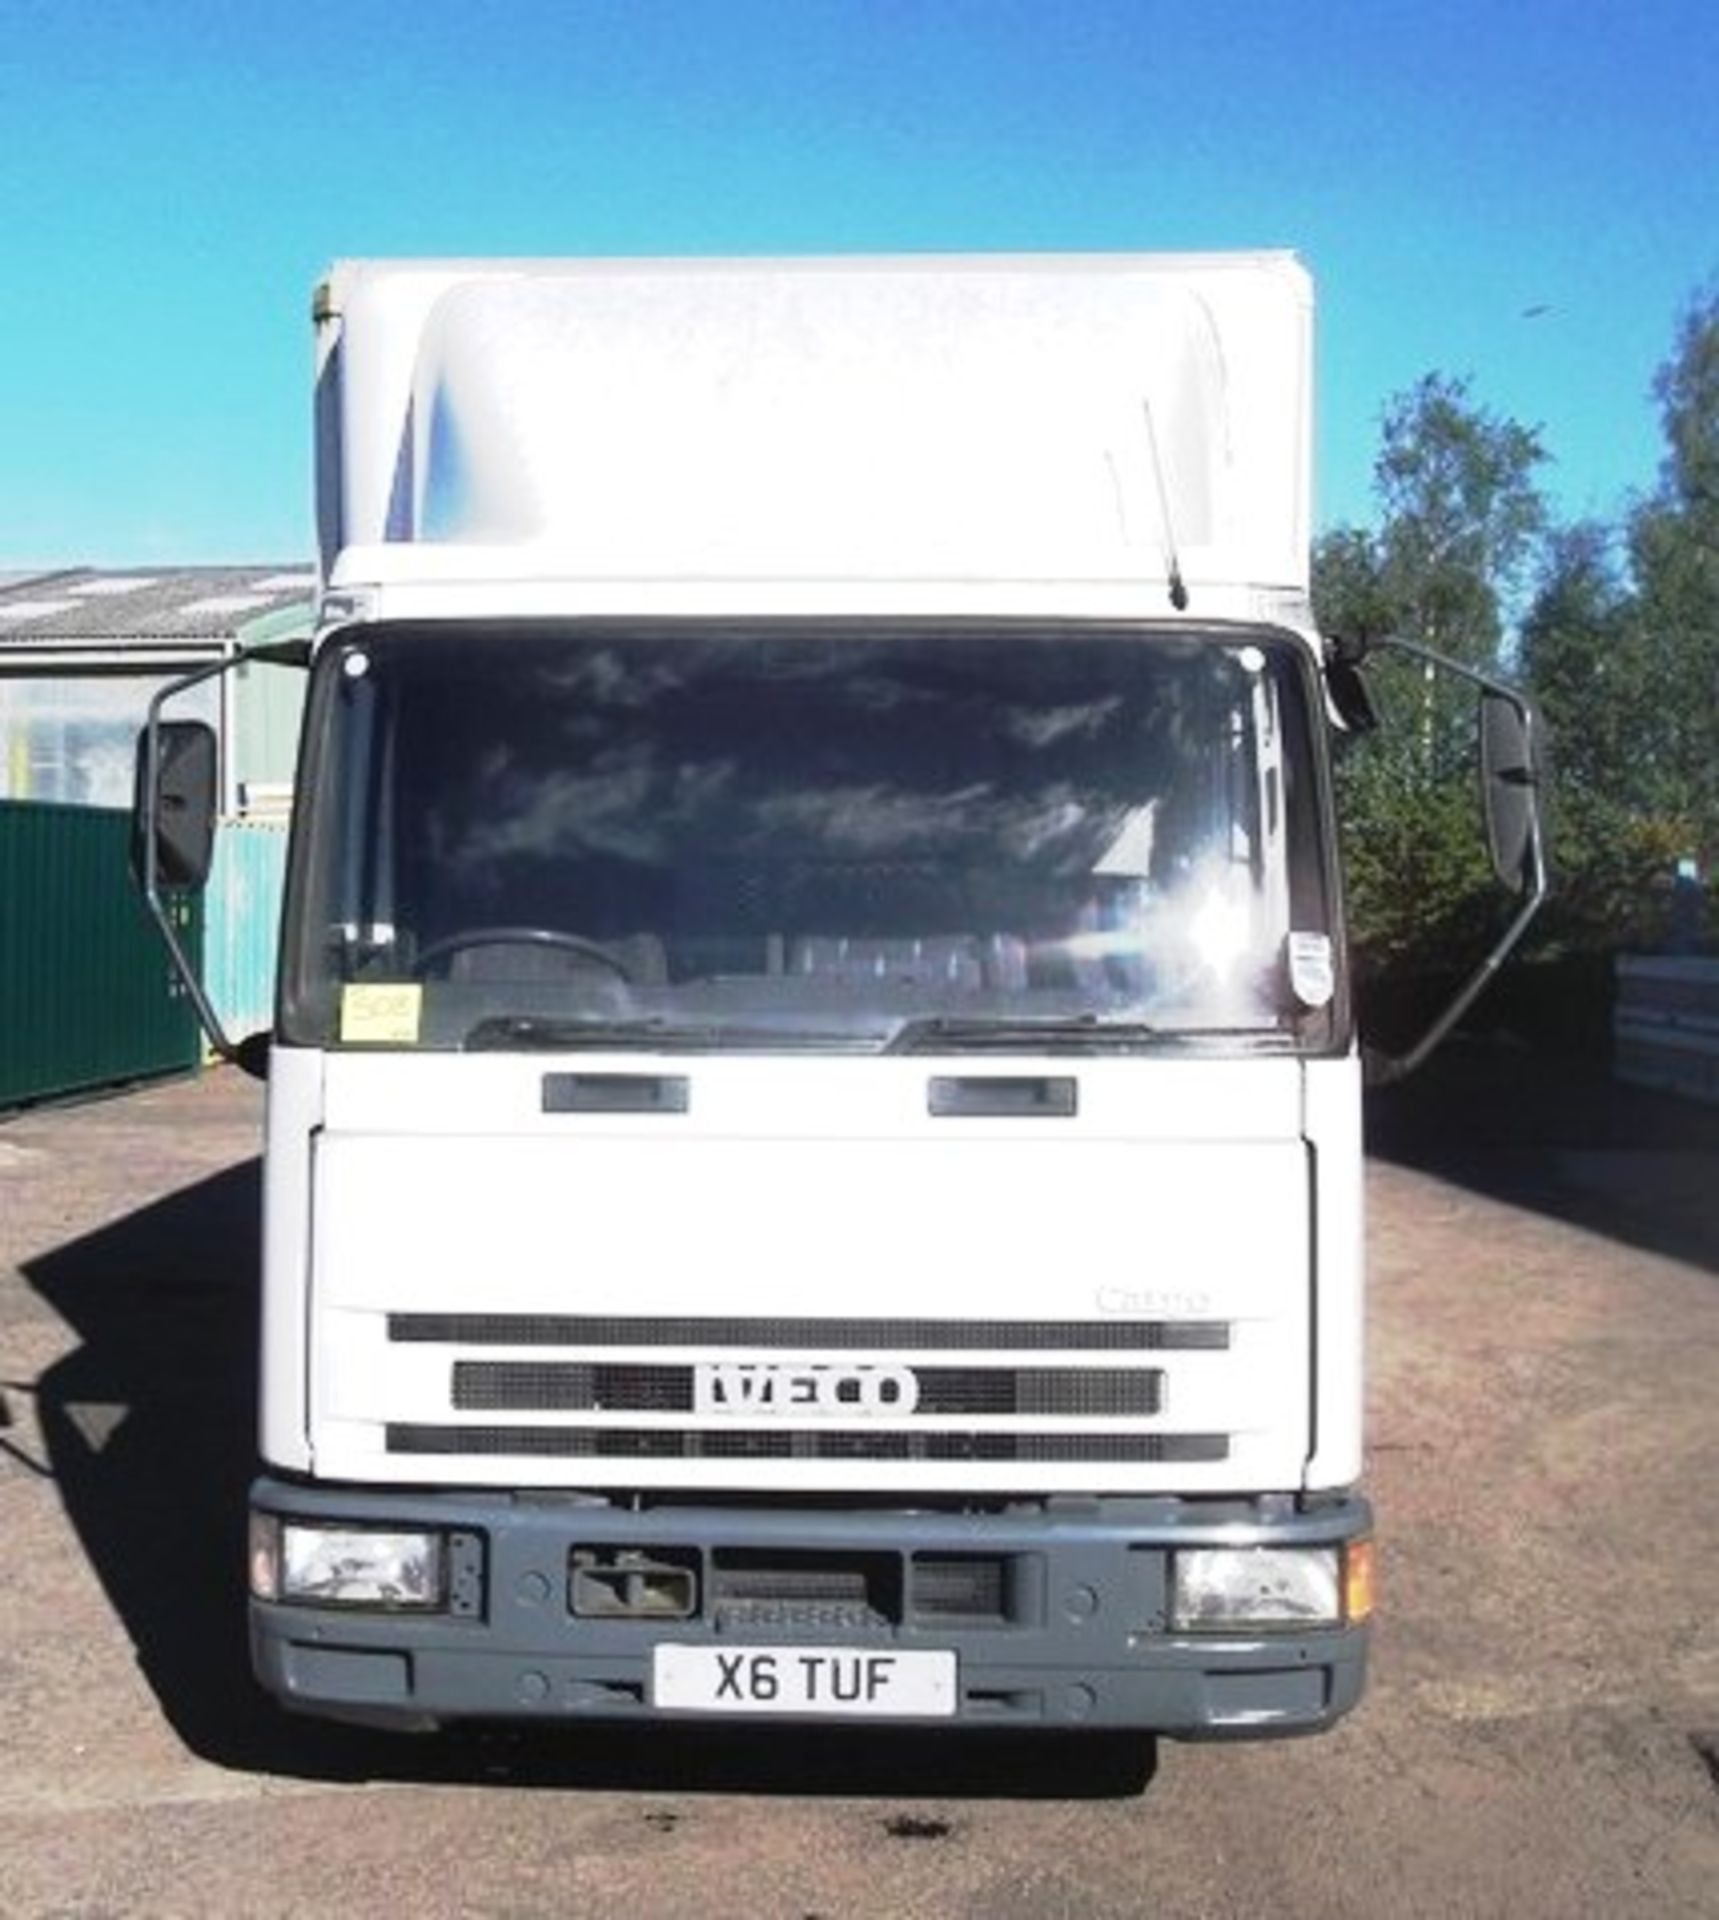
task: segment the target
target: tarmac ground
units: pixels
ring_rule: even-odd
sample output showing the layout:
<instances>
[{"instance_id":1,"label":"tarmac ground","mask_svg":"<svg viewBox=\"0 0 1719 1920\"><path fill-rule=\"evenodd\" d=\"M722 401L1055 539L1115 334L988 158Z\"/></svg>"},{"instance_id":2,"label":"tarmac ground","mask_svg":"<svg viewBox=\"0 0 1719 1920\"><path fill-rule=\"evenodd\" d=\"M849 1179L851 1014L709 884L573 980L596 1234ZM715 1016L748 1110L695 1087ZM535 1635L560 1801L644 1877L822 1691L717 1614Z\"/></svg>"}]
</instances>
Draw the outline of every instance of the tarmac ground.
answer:
<instances>
[{"instance_id":1,"label":"tarmac ground","mask_svg":"<svg viewBox=\"0 0 1719 1920\"><path fill-rule=\"evenodd\" d=\"M1353 1719L1317 1740L1215 1747L1088 1739L717 1729L379 1736L283 1716L249 1679L240 1568L252 1444L260 1091L230 1070L0 1123L0 1897L9 1916L455 1914L896 1915L1712 1916L1719 1896L1719 1114L1503 1048L1458 1046L1370 1108L1370 1490L1379 1514L1384 1588L1369 1695Z\"/></svg>"}]
</instances>

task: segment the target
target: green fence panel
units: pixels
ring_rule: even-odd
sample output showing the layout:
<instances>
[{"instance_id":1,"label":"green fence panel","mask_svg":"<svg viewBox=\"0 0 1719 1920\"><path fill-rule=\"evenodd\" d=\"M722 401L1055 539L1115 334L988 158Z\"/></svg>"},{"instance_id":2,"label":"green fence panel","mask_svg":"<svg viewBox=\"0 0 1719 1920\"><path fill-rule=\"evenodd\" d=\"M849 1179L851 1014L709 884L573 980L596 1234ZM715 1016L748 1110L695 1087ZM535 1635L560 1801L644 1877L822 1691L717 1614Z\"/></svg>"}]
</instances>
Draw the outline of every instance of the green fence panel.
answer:
<instances>
[{"instance_id":1,"label":"green fence panel","mask_svg":"<svg viewBox=\"0 0 1719 1920\"><path fill-rule=\"evenodd\" d=\"M272 1025L279 926L287 847L286 822L222 821L217 828L211 874L205 893L205 925L202 982L228 1034L234 1040Z\"/></svg>"},{"instance_id":2,"label":"green fence panel","mask_svg":"<svg viewBox=\"0 0 1719 1920\"><path fill-rule=\"evenodd\" d=\"M193 1068L202 1053L195 1014L131 881L128 865L130 819L124 811L0 800L0 1107ZM202 939L200 904L190 899L174 908L189 952L196 956Z\"/></svg>"}]
</instances>

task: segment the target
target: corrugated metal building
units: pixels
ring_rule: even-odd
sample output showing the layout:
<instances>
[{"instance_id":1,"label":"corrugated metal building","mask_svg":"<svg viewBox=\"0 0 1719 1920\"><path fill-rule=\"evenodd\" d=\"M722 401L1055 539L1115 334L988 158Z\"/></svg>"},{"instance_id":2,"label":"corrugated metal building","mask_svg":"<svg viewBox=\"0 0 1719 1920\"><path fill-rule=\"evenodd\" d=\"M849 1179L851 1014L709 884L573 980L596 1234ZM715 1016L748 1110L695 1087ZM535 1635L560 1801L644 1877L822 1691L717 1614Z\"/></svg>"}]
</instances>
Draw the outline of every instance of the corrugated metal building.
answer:
<instances>
[{"instance_id":1,"label":"corrugated metal building","mask_svg":"<svg viewBox=\"0 0 1719 1920\"><path fill-rule=\"evenodd\" d=\"M309 631L314 578L310 570L262 565L251 567L180 567L120 572L87 568L0 578L0 798L117 807L129 807L133 743L154 690L174 675L260 642ZM178 711L214 723L222 745L223 811L234 818L274 809L291 779L303 677L286 668L250 667L190 696Z\"/></svg>"},{"instance_id":2,"label":"corrugated metal building","mask_svg":"<svg viewBox=\"0 0 1719 1920\"><path fill-rule=\"evenodd\" d=\"M178 674L259 643L309 631L315 578L307 569L262 565L0 574L0 1000L0 1105L193 1065L201 1049L159 944L141 923L124 858L136 736L154 691ZM290 667L249 665L195 690L175 711L210 721L219 739L222 804L215 868L200 918L205 981L233 1037L269 1024L287 811L304 679ZM92 971L95 944L107 949L102 967Z\"/></svg>"}]
</instances>

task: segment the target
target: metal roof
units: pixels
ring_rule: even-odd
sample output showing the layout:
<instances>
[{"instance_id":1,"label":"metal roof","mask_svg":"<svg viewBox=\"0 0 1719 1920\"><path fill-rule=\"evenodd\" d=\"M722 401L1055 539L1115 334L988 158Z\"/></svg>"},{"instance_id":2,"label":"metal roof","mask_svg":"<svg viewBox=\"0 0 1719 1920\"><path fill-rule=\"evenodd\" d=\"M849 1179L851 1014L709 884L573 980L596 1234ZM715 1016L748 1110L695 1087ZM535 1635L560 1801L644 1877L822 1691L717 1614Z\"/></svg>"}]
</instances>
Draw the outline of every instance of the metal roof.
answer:
<instances>
[{"instance_id":1,"label":"metal roof","mask_svg":"<svg viewBox=\"0 0 1719 1920\"><path fill-rule=\"evenodd\" d=\"M302 605L308 613L316 586L311 567L264 563L252 566L144 567L123 570L86 568L0 576L0 652L50 643L124 647L163 642L230 640L259 617Z\"/></svg>"}]
</instances>

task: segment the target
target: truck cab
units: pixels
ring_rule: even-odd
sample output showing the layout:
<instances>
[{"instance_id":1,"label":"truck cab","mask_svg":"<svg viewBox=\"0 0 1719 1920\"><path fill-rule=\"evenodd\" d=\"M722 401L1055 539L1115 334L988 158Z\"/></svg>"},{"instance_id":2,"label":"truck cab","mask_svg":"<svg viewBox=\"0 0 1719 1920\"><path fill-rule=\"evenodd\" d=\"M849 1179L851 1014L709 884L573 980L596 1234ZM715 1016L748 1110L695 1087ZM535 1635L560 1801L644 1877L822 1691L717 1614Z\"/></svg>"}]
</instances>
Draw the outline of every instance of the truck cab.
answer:
<instances>
[{"instance_id":1,"label":"truck cab","mask_svg":"<svg viewBox=\"0 0 1719 1920\"><path fill-rule=\"evenodd\" d=\"M318 487L324 591L301 751L267 1114L262 1400L249 1559L256 1672L289 1707L402 1728L466 1718L844 1720L1128 1728L1191 1737L1320 1730L1354 1705L1364 1680L1373 1563L1362 1467L1361 1069L1351 1012L1329 763L1334 681L1307 609L1308 280L1290 255L801 261L345 263L318 293Z\"/></svg>"}]
</instances>

